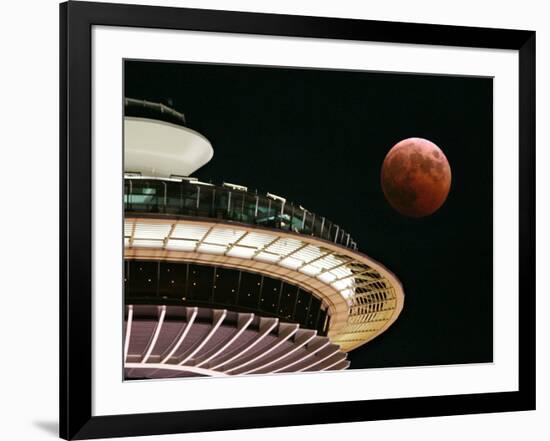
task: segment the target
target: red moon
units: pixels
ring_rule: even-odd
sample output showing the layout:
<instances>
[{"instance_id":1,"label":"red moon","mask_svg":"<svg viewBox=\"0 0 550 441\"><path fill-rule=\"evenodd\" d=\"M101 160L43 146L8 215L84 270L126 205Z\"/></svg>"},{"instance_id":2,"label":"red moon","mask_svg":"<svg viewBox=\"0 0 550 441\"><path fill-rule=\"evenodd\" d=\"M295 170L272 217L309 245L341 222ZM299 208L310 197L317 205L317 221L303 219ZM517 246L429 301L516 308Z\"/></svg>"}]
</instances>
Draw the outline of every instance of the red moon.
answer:
<instances>
[{"instance_id":1,"label":"red moon","mask_svg":"<svg viewBox=\"0 0 550 441\"><path fill-rule=\"evenodd\" d=\"M387 200L392 207L400 213L407 216L417 218L431 215L441 207L447 198L451 184L451 170L447 159L441 149L435 144L425 139L419 138L408 138L394 145L386 156L382 166L381 175L381 181L382 189Z\"/></svg>"}]
</instances>

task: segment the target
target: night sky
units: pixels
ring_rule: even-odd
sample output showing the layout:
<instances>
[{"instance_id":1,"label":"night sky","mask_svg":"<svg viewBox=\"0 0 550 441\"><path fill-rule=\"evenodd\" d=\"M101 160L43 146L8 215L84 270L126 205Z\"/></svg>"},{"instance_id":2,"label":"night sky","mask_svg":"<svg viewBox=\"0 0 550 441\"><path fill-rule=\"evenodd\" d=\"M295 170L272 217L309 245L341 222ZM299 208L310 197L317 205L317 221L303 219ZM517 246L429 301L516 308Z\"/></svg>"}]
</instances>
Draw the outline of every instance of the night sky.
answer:
<instances>
[{"instance_id":1,"label":"night sky","mask_svg":"<svg viewBox=\"0 0 550 441\"><path fill-rule=\"evenodd\" d=\"M404 309L397 321L382 335L348 354L353 368L433 365L492 361L492 78L438 76L264 67L127 61L125 67L125 93L127 97L162 102L185 114L188 126L206 136L214 147L214 159L194 174L200 179L220 184L225 181L280 195L339 224L354 237L360 250L388 267L402 282L405 292ZM393 210L385 200L380 184L380 169L385 156L394 143L409 137L426 138L437 144L448 158L452 172L452 184L448 199L439 211L428 217L417 219L404 217Z\"/></svg>"}]
</instances>

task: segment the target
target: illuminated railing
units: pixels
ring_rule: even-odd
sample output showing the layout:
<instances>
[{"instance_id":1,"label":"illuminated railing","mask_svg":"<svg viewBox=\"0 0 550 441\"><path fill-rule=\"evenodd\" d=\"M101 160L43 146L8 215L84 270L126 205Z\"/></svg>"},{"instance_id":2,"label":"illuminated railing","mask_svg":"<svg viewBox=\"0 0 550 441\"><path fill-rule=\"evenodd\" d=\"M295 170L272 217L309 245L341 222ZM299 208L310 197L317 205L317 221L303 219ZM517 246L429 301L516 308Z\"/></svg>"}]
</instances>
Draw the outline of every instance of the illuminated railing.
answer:
<instances>
[{"instance_id":1,"label":"illuminated railing","mask_svg":"<svg viewBox=\"0 0 550 441\"><path fill-rule=\"evenodd\" d=\"M143 178L127 178L125 180L124 198L125 212L138 213L148 213L189 216L207 218L214 218L294 232L314 236L353 249L357 249L356 243L346 231L326 218L315 214L280 197L271 194L261 195L247 191L245 187L228 184L217 186L190 179L178 180L174 179L166 180Z\"/></svg>"}]
</instances>

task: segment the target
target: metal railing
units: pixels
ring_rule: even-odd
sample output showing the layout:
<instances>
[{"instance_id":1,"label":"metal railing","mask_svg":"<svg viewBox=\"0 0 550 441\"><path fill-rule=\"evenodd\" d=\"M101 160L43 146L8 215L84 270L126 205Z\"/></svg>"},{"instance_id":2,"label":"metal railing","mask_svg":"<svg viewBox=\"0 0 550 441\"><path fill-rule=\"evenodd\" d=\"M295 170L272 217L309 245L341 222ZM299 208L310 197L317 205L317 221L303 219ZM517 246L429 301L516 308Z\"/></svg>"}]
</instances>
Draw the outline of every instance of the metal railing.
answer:
<instances>
[{"instance_id":1,"label":"metal railing","mask_svg":"<svg viewBox=\"0 0 550 441\"><path fill-rule=\"evenodd\" d=\"M338 225L323 217L311 212L299 205L295 205L284 198L269 194L261 195L247 191L245 187L228 184L221 186L203 183L193 179L167 180L126 177L124 195L125 213L151 213L221 219L314 236L352 249L358 249L351 235Z\"/></svg>"}]
</instances>

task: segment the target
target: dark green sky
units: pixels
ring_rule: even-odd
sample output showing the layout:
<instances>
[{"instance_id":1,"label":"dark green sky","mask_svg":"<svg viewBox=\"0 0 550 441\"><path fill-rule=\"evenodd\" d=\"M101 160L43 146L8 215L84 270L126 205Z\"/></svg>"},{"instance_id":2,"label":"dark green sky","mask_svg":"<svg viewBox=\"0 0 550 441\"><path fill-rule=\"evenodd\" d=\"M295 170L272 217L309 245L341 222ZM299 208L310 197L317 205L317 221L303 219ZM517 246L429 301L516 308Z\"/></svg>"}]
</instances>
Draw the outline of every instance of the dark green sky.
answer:
<instances>
[{"instance_id":1,"label":"dark green sky","mask_svg":"<svg viewBox=\"0 0 550 441\"><path fill-rule=\"evenodd\" d=\"M395 324L377 339L350 353L353 368L484 362L492 359L492 79L481 78L237 66L131 61L125 65L125 96L165 103L186 114L188 126L205 135L214 147L214 158L194 175L217 184L226 181L282 196L338 223L356 239L360 250L387 266L402 281L405 291L404 310ZM399 140L413 136L427 138L441 147L450 162L453 180L448 200L434 216L418 219L406 218L391 209L385 200L380 185L380 168L386 153Z\"/></svg>"}]
</instances>

